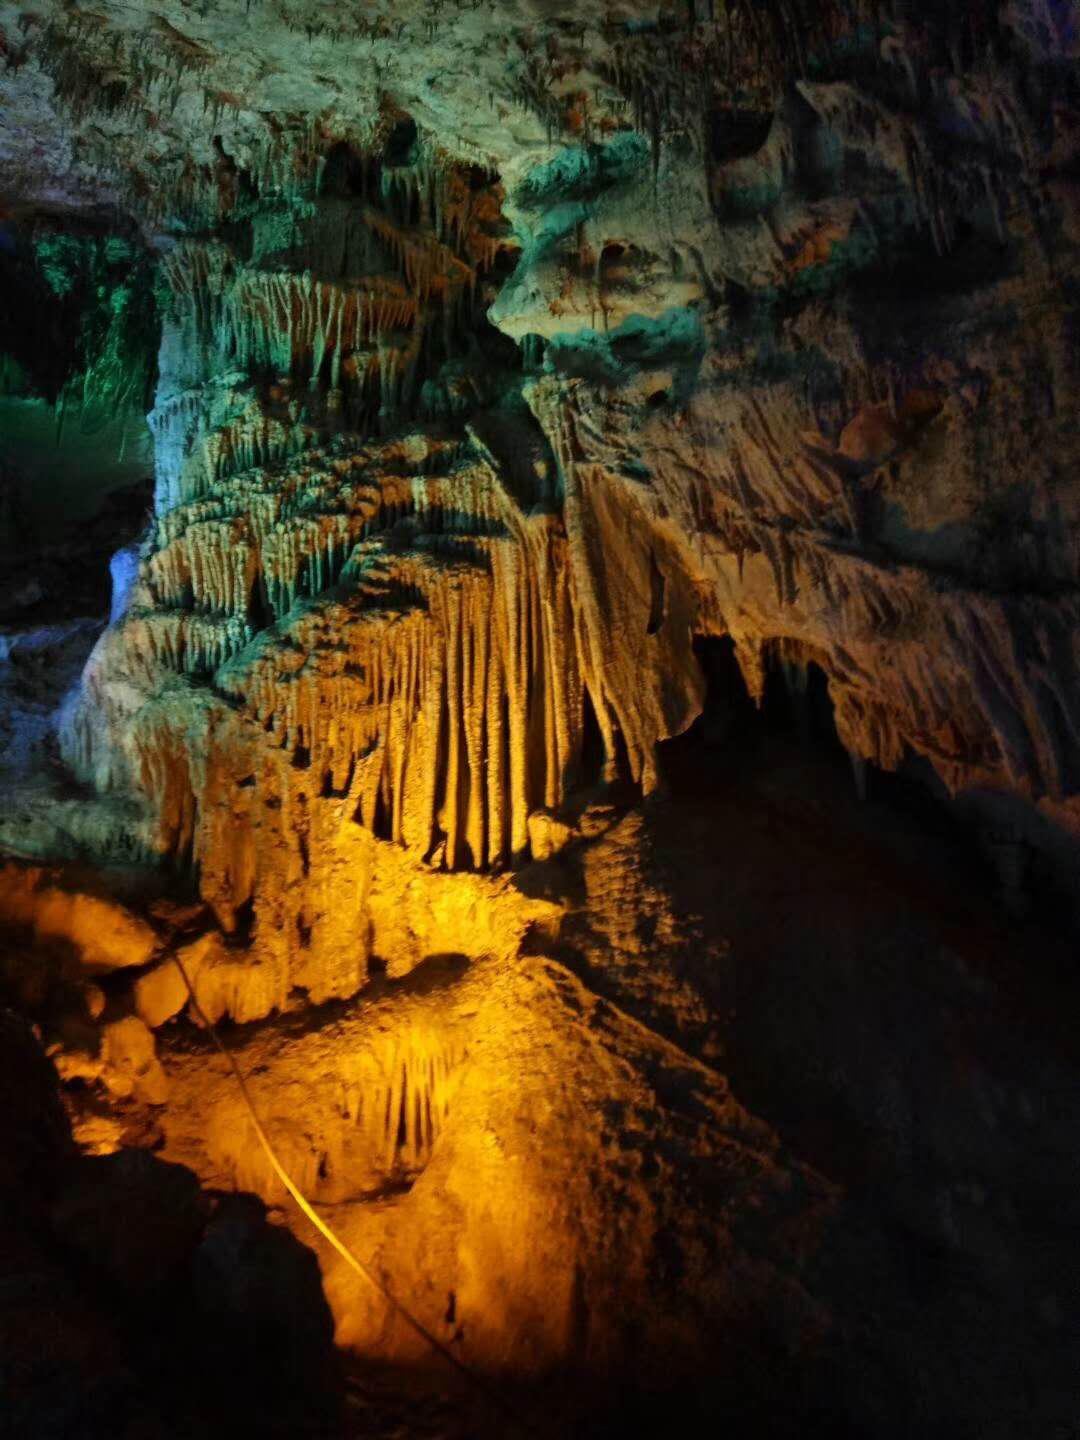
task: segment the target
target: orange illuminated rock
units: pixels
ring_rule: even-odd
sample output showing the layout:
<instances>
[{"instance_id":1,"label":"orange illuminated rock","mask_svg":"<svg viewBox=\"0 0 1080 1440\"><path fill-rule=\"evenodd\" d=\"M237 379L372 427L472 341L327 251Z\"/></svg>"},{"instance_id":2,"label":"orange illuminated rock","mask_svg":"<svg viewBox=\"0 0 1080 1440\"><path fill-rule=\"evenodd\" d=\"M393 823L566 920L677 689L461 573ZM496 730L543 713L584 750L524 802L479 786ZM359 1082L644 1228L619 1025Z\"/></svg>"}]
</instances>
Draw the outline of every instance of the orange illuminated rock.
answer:
<instances>
[{"instance_id":1,"label":"orange illuminated rock","mask_svg":"<svg viewBox=\"0 0 1080 1440\"><path fill-rule=\"evenodd\" d=\"M781 1158L775 1135L737 1106L721 1077L591 995L568 971L549 959L516 957L459 964L431 959L422 983L389 991L315 1029L250 1031L236 1047L253 1102L283 1166L349 1245L420 1320L472 1365L528 1376L568 1362L598 1374L627 1363L626 1306L664 1341L650 1365L693 1364L708 1331L743 1302L777 1307L808 1345L821 1318L793 1278L743 1248L782 1227L813 1254L833 1200L817 1177ZM278 1204L286 1200L231 1076L215 1059L175 1056L172 1098L165 1116L166 1154ZM339 1344L389 1363L427 1365L424 1346L382 1295L341 1261L297 1215L298 1232L318 1247ZM706 1238L717 1263L700 1270L689 1261ZM678 1288L658 1279L661 1253L681 1277ZM726 1196L722 1215L709 1215L710 1197ZM591 1314L587 1332L579 1323L582 1302Z\"/></svg>"},{"instance_id":2,"label":"orange illuminated rock","mask_svg":"<svg viewBox=\"0 0 1080 1440\"><path fill-rule=\"evenodd\" d=\"M133 998L136 1011L141 1020L151 1029L155 1029L177 1015L188 1001L189 993L179 970L173 959L165 958L145 974L138 977L133 986Z\"/></svg>"},{"instance_id":3,"label":"orange illuminated rock","mask_svg":"<svg viewBox=\"0 0 1080 1440\"><path fill-rule=\"evenodd\" d=\"M95 1020L99 1019L105 1008L106 998L100 986L90 981L86 981L80 986L79 991L89 1018Z\"/></svg>"},{"instance_id":4,"label":"orange illuminated rock","mask_svg":"<svg viewBox=\"0 0 1080 1440\"><path fill-rule=\"evenodd\" d=\"M60 873L12 864L0 867L0 924L28 931L42 944L56 942L67 946L80 967L91 975L146 964L158 949L159 939L151 926L117 901L68 888Z\"/></svg>"},{"instance_id":5,"label":"orange illuminated rock","mask_svg":"<svg viewBox=\"0 0 1080 1440\"><path fill-rule=\"evenodd\" d=\"M133 1015L105 1024L101 1034L101 1077L107 1089L118 1098L133 1098L149 1105L162 1105L168 1100L169 1088L167 1079L156 1054L153 1036L142 1020Z\"/></svg>"},{"instance_id":6,"label":"orange illuminated rock","mask_svg":"<svg viewBox=\"0 0 1080 1440\"><path fill-rule=\"evenodd\" d=\"M49 1047L49 1054L61 1079L67 1082L78 1081L92 1085L100 1082L109 1094L121 1100L134 1100L142 1104L163 1105L169 1097L168 1080L157 1056L153 1034L139 1017L129 1015L107 1021L99 1028L84 1022L68 1022L61 1026L61 1039Z\"/></svg>"},{"instance_id":7,"label":"orange illuminated rock","mask_svg":"<svg viewBox=\"0 0 1080 1440\"><path fill-rule=\"evenodd\" d=\"M538 861L547 860L560 852L574 837L574 829L545 811L535 811L529 817L528 824L531 856Z\"/></svg>"},{"instance_id":8,"label":"orange illuminated rock","mask_svg":"<svg viewBox=\"0 0 1080 1440\"><path fill-rule=\"evenodd\" d=\"M213 1024L227 1015L241 1023L263 1018L284 1004L288 989L284 969L258 954L229 949L219 934L212 932L182 949L179 956L198 1000L198 1011L192 1010L192 1017L199 1021L204 1017ZM179 991L170 984L170 999L179 998ZM181 1004L189 1000L185 985Z\"/></svg>"}]
</instances>

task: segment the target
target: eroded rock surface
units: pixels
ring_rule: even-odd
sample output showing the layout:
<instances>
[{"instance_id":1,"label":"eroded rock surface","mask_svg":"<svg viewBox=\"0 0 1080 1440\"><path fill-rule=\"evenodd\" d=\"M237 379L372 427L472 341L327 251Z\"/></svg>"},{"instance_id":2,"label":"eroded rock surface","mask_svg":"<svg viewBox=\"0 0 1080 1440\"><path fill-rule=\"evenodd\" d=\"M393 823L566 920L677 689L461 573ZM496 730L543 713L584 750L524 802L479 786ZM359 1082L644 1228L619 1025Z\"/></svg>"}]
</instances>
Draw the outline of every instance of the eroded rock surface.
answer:
<instances>
[{"instance_id":1,"label":"eroded rock surface","mask_svg":"<svg viewBox=\"0 0 1080 1440\"><path fill-rule=\"evenodd\" d=\"M618 1410L647 1424L647 1395L685 1384L705 1408L784 1435L815 1416L841 1434L1064 1434L1076 1410L1065 1340L1072 1316L1066 1222L1076 1058L1052 1017L1070 998L1059 940L1075 916L1080 780L1076 16L1054 4L683 4L326 7L313 0L18 7L0 0L0 237L7 329L0 387L35 406L124 409L153 386L154 513L116 538L109 619L73 691L59 704L97 622L68 607L59 629L29 622L65 555L24 564L5 585L0 718L17 805L0 825L5 847L40 860L90 859L102 876L11 869L0 876L4 993L34 1018L65 1082L79 1141L103 1163L156 1144L210 1184L262 1197L204 1211L184 1281L220 1328L309 1284L309 1256L280 1283L260 1204L302 1232L234 1080L199 1027L223 1026L287 1170L390 1290L455 1354L501 1384L572 1380L564 1421ZM315 1241L339 1345L370 1362L425 1371L441 1363L386 1298ZM9 484L0 493L0 536L10 549L25 531ZM780 693L800 740L769 744ZM896 771L940 807L910 821L911 796ZM867 807L836 782L844 750ZM24 755L51 778L19 790Z\"/></svg>"}]
</instances>

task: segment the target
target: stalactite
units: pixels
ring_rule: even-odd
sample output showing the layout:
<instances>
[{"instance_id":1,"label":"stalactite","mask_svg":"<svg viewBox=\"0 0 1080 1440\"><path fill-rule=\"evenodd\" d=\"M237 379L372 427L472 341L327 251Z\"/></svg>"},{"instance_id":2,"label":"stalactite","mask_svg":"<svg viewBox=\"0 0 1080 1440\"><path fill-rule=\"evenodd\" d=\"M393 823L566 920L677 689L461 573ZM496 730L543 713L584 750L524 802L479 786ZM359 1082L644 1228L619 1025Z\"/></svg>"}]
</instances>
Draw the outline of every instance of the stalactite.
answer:
<instances>
[{"instance_id":1,"label":"stalactite","mask_svg":"<svg viewBox=\"0 0 1080 1440\"><path fill-rule=\"evenodd\" d=\"M426 852L442 842L444 864L481 866L510 858L501 837L509 834L511 854L527 848L527 815L535 806L557 803L580 747L582 696L571 655L560 638L569 632L569 599L557 550L560 541L544 529L482 544L483 564L452 547L435 556L417 552L388 558L381 545L362 542L347 563L358 600L299 612L283 633L288 649L265 648L226 667L216 682L239 699L288 752L303 750L319 772L352 773L356 816L370 829L380 802L386 807L391 833ZM511 737L509 778L503 771L503 712L509 716ZM498 493L493 475L473 475L474 487ZM296 597L287 590L278 613L282 616ZM295 674L282 666L292 656L302 663ZM267 581L272 603L278 591Z\"/></svg>"},{"instance_id":2,"label":"stalactite","mask_svg":"<svg viewBox=\"0 0 1080 1440\"><path fill-rule=\"evenodd\" d=\"M369 154L308 115L247 146L232 135L233 107L209 81L191 82L225 130L217 163L175 165L163 185L178 237L161 259L169 294L163 380L153 420L158 449L157 512L130 607L91 668L65 743L81 772L112 793L135 790L160 817L159 849L191 864L224 929L249 905L264 946L291 946L319 985L337 964L319 938L320 878L356 845L391 845L437 869L502 868L528 856L530 814L559 809L580 762L586 713L595 716L608 779L621 768L646 791L657 781L656 743L689 725L704 699L692 636L727 632L755 700L778 641L789 664L822 666L843 744L860 759L895 767L908 749L929 756L949 781L1002 777L1037 794L1067 794L1077 698L1062 680L1074 601L1015 601L900 560L872 539L875 507L920 427L904 405L915 385L937 394L966 383L867 358L885 340L847 330L825 301L845 274L873 280L899 237L921 259L947 255L969 224L1004 238L1031 168L1014 95L971 76L960 87L896 56L870 26L879 95L849 83L835 39L850 39L848 10L801 24L783 3L629 27L609 21L604 82L619 93L581 102L581 76L562 67L565 35L523 50L518 97L574 148L519 178L510 213L521 237L536 193L537 245L521 250L521 315L494 318L521 329L528 384L493 374L505 353L477 322L507 227L495 175L448 164L429 137L400 165L386 138L392 107ZM631 209L685 196L680 157L692 153L717 235L698 243L675 213L655 254ZM711 131L737 95L752 117L746 150ZM948 163L922 112L937 107L965 142ZM327 993L352 993L365 940L326 981ZM856 152L872 179L858 199L835 191L833 171L850 181ZM484 444L485 425L513 433L505 447ZM543 227L566 209L566 235ZM545 444L515 426L538 420ZM817 347L852 351L835 366Z\"/></svg>"},{"instance_id":3,"label":"stalactite","mask_svg":"<svg viewBox=\"0 0 1080 1440\"><path fill-rule=\"evenodd\" d=\"M448 1024L436 1029L418 1019L411 1024L406 1020L338 1058L324 1092L314 1093L305 1108L306 1126L302 1138L277 1125L275 1133L288 1135L290 1172L309 1195L378 1194L384 1187L408 1185L423 1171L449 1118L468 1053L463 1038ZM208 1147L216 1162L238 1187L275 1199L279 1188L252 1133L249 1116L229 1098L217 1107L208 1123Z\"/></svg>"}]
</instances>

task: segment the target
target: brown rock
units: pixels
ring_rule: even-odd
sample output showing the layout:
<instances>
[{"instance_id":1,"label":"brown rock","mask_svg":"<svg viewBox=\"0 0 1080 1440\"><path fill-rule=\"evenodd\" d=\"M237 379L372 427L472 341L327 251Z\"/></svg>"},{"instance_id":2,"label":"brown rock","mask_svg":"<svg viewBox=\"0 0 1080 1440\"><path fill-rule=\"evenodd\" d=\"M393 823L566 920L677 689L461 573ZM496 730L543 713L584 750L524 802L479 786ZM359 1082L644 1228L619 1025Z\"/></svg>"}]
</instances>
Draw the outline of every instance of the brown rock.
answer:
<instances>
[{"instance_id":1,"label":"brown rock","mask_svg":"<svg viewBox=\"0 0 1080 1440\"><path fill-rule=\"evenodd\" d=\"M559 853L575 836L572 828L546 811L535 811L529 817L528 824L530 847L533 858L538 861L544 861Z\"/></svg>"},{"instance_id":2,"label":"brown rock","mask_svg":"<svg viewBox=\"0 0 1080 1440\"><path fill-rule=\"evenodd\" d=\"M106 997L100 986L91 981L84 981L80 987L80 992L88 1017L93 1020L99 1019L104 1011L106 1003Z\"/></svg>"},{"instance_id":3,"label":"brown rock","mask_svg":"<svg viewBox=\"0 0 1080 1440\"><path fill-rule=\"evenodd\" d=\"M90 974L100 973L147 964L159 944L154 929L118 901L66 887L60 873L10 863L0 869L0 923L30 931L38 943L67 943L80 967Z\"/></svg>"},{"instance_id":4,"label":"brown rock","mask_svg":"<svg viewBox=\"0 0 1080 1440\"><path fill-rule=\"evenodd\" d=\"M150 1029L156 1029L180 1013L190 996L180 970L172 959L166 958L136 980L133 987L133 999L137 1014Z\"/></svg>"},{"instance_id":5,"label":"brown rock","mask_svg":"<svg viewBox=\"0 0 1080 1440\"><path fill-rule=\"evenodd\" d=\"M145 1104L158 1105L166 1103L169 1089L167 1079L156 1054L153 1035L141 1019L134 1015L104 1025L101 1040L101 1077L109 1091L119 1098L132 1098Z\"/></svg>"}]
</instances>

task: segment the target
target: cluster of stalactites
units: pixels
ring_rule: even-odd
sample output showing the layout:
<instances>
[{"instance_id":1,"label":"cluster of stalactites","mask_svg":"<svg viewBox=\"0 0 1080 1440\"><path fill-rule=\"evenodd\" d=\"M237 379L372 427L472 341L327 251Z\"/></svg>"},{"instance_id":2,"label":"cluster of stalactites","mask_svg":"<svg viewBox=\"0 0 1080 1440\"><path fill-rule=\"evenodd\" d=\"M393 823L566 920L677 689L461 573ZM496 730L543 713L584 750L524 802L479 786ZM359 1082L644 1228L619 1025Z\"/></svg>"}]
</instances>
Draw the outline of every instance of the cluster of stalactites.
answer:
<instances>
[{"instance_id":1,"label":"cluster of stalactites","mask_svg":"<svg viewBox=\"0 0 1080 1440\"><path fill-rule=\"evenodd\" d=\"M419 286L408 289L392 276L376 275L350 283L322 281L307 271L249 269L238 263L225 246L186 241L163 261L164 274L176 303L186 308L194 334L207 358L207 369L225 359L241 370L267 370L278 376L306 377L313 386L323 380L336 390L346 370L356 376L358 363L388 364L387 357L396 352L391 339L415 328L421 316Z\"/></svg>"},{"instance_id":2,"label":"cluster of stalactites","mask_svg":"<svg viewBox=\"0 0 1080 1440\"><path fill-rule=\"evenodd\" d=\"M336 583L355 543L366 535L370 521L362 512L294 516L270 519L256 508L251 514L192 522L177 538L150 558L146 574L156 603L169 608L190 605L197 612L254 622L268 614L275 620L283 618L302 595L317 596Z\"/></svg>"},{"instance_id":3,"label":"cluster of stalactites","mask_svg":"<svg viewBox=\"0 0 1080 1440\"><path fill-rule=\"evenodd\" d=\"M487 563L475 563L479 542L466 542L467 560L454 557L461 540L449 535L436 552L388 556L375 541L357 589L348 598L303 609L291 618L282 643L255 646L218 674L217 684L240 700L269 743L320 777L321 793L344 800L358 823L449 868L497 866L527 851L529 814L538 807L559 805L581 755L583 696L574 650L570 599L561 538L545 523L514 540L488 539L480 552Z\"/></svg>"},{"instance_id":4,"label":"cluster of stalactites","mask_svg":"<svg viewBox=\"0 0 1080 1440\"><path fill-rule=\"evenodd\" d=\"M456 1036L417 1028L386 1036L384 1044L353 1052L339 1074L341 1114L364 1133L375 1166L388 1175L416 1172L426 1164L435 1140L449 1116L458 1070L467 1052Z\"/></svg>"},{"instance_id":5,"label":"cluster of stalactites","mask_svg":"<svg viewBox=\"0 0 1080 1440\"><path fill-rule=\"evenodd\" d=\"M244 264L226 244L191 239L180 243L163 260L163 272L176 300L188 306L206 352L220 357L223 340L238 365L269 367L281 375L297 375L309 363L311 384L325 378L336 389L346 360L376 353L387 339L403 331L419 331L442 309L448 322L457 318L456 310L472 297L478 274L493 265L504 230L495 183L477 188L444 161L426 156L410 167L379 169L378 195L346 204L340 198L310 199L295 206L292 243L279 250L280 268L267 268L265 256ZM295 263L298 254L309 268L301 270Z\"/></svg>"},{"instance_id":6,"label":"cluster of stalactites","mask_svg":"<svg viewBox=\"0 0 1080 1440\"><path fill-rule=\"evenodd\" d=\"M345 430L385 429L394 417L409 414L419 400L421 372L432 324L440 325L443 354L453 350L453 338L471 302L476 272L433 240L413 239L403 243L396 259L405 277L383 274L332 283L305 272L253 269L238 265L223 247L190 241L170 254L164 269L173 294L176 331L188 353L198 356L202 380L175 395L160 397L153 419L163 471L172 452L181 455L182 478L167 488L166 506L191 499L225 475L293 453L307 441L306 408L311 405ZM247 405L232 419L215 415L224 375L235 375L238 387L251 376L276 377L267 401Z\"/></svg>"},{"instance_id":7,"label":"cluster of stalactites","mask_svg":"<svg viewBox=\"0 0 1080 1440\"><path fill-rule=\"evenodd\" d=\"M1002 779L1035 794L1068 795L1079 779L1069 758L1080 727L1080 697L1071 656L1080 612L1075 597L1008 596L936 578L918 566L884 562L864 552L867 464L859 465L806 431L795 450L785 419L767 395L747 389L744 406L697 475L683 473L681 500L708 562L726 576L716 590L703 590L703 628L732 632L744 678L755 701L763 696L767 661L776 643L810 647L828 678L838 732L851 754L893 771L909 750L927 757L951 789L970 785L975 774L989 783ZM928 392L914 391L890 404L869 404L863 392L846 403L881 424L891 446L911 442L911 428L939 413ZM885 380L869 376L870 393L884 393ZM938 663L927 664L928 644Z\"/></svg>"},{"instance_id":8,"label":"cluster of stalactites","mask_svg":"<svg viewBox=\"0 0 1080 1440\"><path fill-rule=\"evenodd\" d=\"M346 1176L349 1195L377 1192L388 1182L408 1182L424 1169L454 1105L461 1068L468 1055L462 1036L449 1026L422 1022L368 1035L365 1043L346 1047L334 1058L326 1100L316 1093L306 1097L303 1139L289 1148L289 1171L305 1193L321 1198L340 1197ZM271 1202L281 1197L280 1182L269 1168L244 1108L231 1095L215 1108L208 1123L207 1142L212 1158L240 1189L255 1191ZM278 1128L288 1137L288 1127Z\"/></svg>"},{"instance_id":9,"label":"cluster of stalactites","mask_svg":"<svg viewBox=\"0 0 1080 1440\"><path fill-rule=\"evenodd\" d=\"M761 701L770 649L780 637L798 649L802 635L829 678L837 732L851 754L891 771L897 768L908 749L927 757L951 790L963 789L978 774L989 784L1003 775L1019 788L1056 798L1071 791L1079 778L1069 758L1080 724L1080 698L1071 657L1080 617L1077 601L1026 596L1015 599L958 587L943 591L915 567L880 565L858 556L828 533L783 529L746 516L726 531L724 546L735 553L740 573L750 560L768 565L776 595L772 618L744 617L717 605L716 628L732 630L742 673L753 699ZM829 615L827 632L806 618L817 613ZM926 664L928 642L939 662Z\"/></svg>"},{"instance_id":10,"label":"cluster of stalactites","mask_svg":"<svg viewBox=\"0 0 1080 1440\"><path fill-rule=\"evenodd\" d=\"M163 612L193 611L199 618L242 623L230 631L243 645L261 622L282 620L299 599L319 596L342 580L359 544L411 515L425 531L490 531L499 524L498 508L482 471L466 463L451 476L367 474L361 455L337 457L310 450L297 462L233 473L209 486L203 496L165 512L156 523L153 548L144 566L145 602ZM425 444L425 451L450 451L451 447ZM195 669L193 656L180 668Z\"/></svg>"},{"instance_id":11,"label":"cluster of stalactites","mask_svg":"<svg viewBox=\"0 0 1080 1440\"><path fill-rule=\"evenodd\" d=\"M155 442L156 468L155 507L159 520L205 495L233 475L280 464L311 446L312 430L295 399L284 393L272 413L240 373L227 373L216 380L166 396L160 395L149 419Z\"/></svg>"},{"instance_id":12,"label":"cluster of stalactites","mask_svg":"<svg viewBox=\"0 0 1080 1440\"><path fill-rule=\"evenodd\" d=\"M128 635L131 643L136 644L158 664L168 670L194 677L211 675L254 639L254 630L243 618L201 615L181 610L146 611L132 616L128 622Z\"/></svg>"},{"instance_id":13,"label":"cluster of stalactites","mask_svg":"<svg viewBox=\"0 0 1080 1440\"><path fill-rule=\"evenodd\" d=\"M560 804L581 759L584 701L576 648L565 538L554 516L522 517L485 460L459 461L455 447L425 440L341 453L314 449L296 462L228 477L159 518L131 608L116 641L144 664L187 676L213 677L214 693L235 697L248 729L226 743L282 755L318 778L319 794L336 799L360 825L450 867L490 868L526 852L530 812ZM162 848L199 853L202 797L185 754L184 714L156 706L128 732L140 786L150 796L170 796ZM197 767L214 786L230 762L224 754ZM449 472L415 473L441 460ZM409 456L414 474L393 473Z\"/></svg>"},{"instance_id":14,"label":"cluster of stalactites","mask_svg":"<svg viewBox=\"0 0 1080 1440\"><path fill-rule=\"evenodd\" d=\"M162 261L172 296L155 422L159 477L157 517L128 614L112 638L112 666L146 674L146 702L120 726L127 774L161 816L161 849L206 865L223 787L254 774L277 805L283 844L303 847L302 828L285 823L304 797L447 868L499 866L527 853L529 813L560 803L581 756L585 705L576 649L564 535L552 516L523 517L477 450L423 433L365 445L340 398L344 391L375 387L379 411L394 411L413 386L422 360L453 354L449 333L422 354L431 321L456 326L480 266L491 261L498 216L483 188L452 177L437 181L420 167L412 178L384 177L384 208L372 194L348 206L334 193L305 232L300 222L273 269L216 241L183 240ZM380 253L381 272L357 276L351 267ZM353 229L330 256L339 211Z\"/></svg>"},{"instance_id":15,"label":"cluster of stalactites","mask_svg":"<svg viewBox=\"0 0 1080 1440\"><path fill-rule=\"evenodd\" d=\"M151 135L173 134L174 143L151 149L140 167L131 166L118 180L133 209L155 228L181 222L190 233L208 230L227 218L247 192L267 196L317 190L326 161L326 131L318 116L268 117L252 110L244 96L211 83L218 54L152 11L143 15L144 25L135 29L115 27L100 12L67 6L65 15L42 25L39 17L27 12L22 18L23 33L37 31L34 56L51 77L57 96L77 121L118 118ZM174 139L197 108L201 108L206 136L214 135L215 149L201 162ZM87 125L83 141L105 169L116 169L114 126Z\"/></svg>"}]
</instances>

